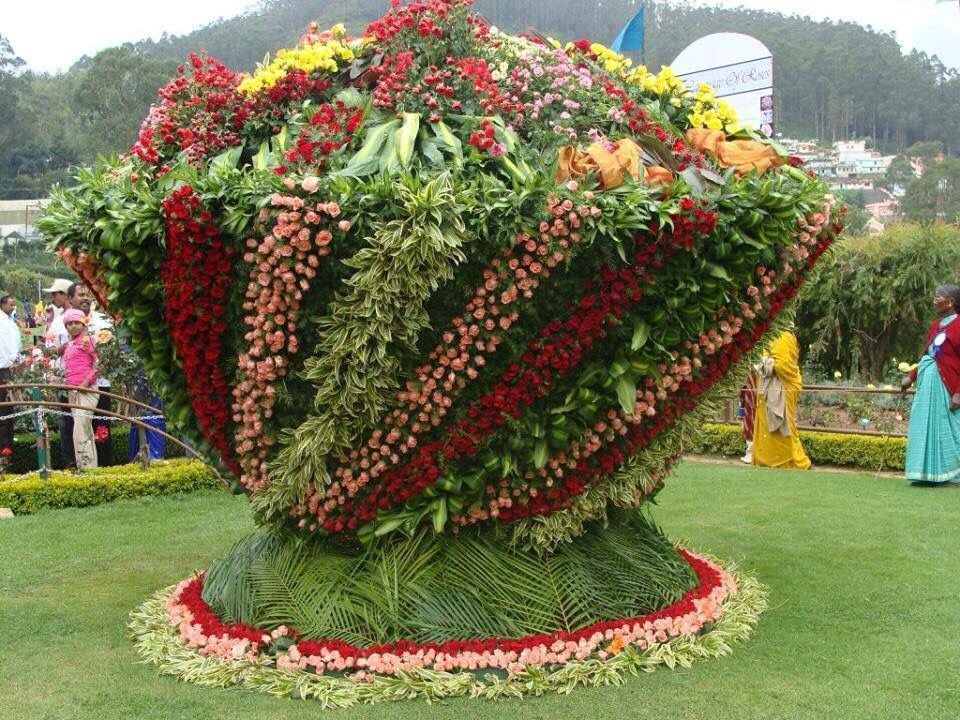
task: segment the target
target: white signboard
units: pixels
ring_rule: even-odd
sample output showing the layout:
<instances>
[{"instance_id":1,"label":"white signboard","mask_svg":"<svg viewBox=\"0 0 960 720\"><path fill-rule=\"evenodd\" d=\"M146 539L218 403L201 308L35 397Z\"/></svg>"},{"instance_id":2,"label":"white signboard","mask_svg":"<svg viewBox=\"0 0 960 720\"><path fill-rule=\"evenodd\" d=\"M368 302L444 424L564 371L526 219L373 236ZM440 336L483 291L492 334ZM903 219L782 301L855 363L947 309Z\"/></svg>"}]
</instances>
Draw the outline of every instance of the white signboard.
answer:
<instances>
[{"instance_id":1,"label":"white signboard","mask_svg":"<svg viewBox=\"0 0 960 720\"><path fill-rule=\"evenodd\" d=\"M755 127L769 137L773 135L774 121L773 94L773 65L771 53L762 42L750 36L736 33L716 33L699 39L682 51L671 65L675 73L682 78L690 89L695 91L702 82L712 86L718 98L722 98L736 110L741 123Z\"/></svg>"}]
</instances>

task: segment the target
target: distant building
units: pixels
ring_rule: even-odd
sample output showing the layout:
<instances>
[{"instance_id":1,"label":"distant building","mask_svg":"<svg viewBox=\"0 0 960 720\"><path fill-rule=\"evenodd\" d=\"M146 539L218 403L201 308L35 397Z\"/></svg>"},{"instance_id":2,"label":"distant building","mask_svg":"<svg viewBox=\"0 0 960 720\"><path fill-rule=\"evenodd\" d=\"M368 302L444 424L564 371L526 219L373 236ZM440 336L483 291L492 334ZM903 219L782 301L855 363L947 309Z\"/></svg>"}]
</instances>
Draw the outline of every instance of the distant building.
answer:
<instances>
[{"instance_id":1,"label":"distant building","mask_svg":"<svg viewBox=\"0 0 960 720\"><path fill-rule=\"evenodd\" d=\"M818 154L818 142L815 140L797 140L789 138L778 138L778 143L788 152L793 155L804 158Z\"/></svg>"},{"instance_id":2,"label":"distant building","mask_svg":"<svg viewBox=\"0 0 960 720\"><path fill-rule=\"evenodd\" d=\"M826 179L837 178L837 168L835 162L830 156L818 155L805 160L806 167L811 170L820 177Z\"/></svg>"},{"instance_id":3,"label":"distant building","mask_svg":"<svg viewBox=\"0 0 960 720\"><path fill-rule=\"evenodd\" d=\"M832 189L873 191L877 180L885 175L889 166L896 156L892 155L883 156L878 152L867 148L865 140L850 140L834 142L830 147L821 146L816 139L800 140L780 137L779 142L783 148L803 161L806 168L822 178Z\"/></svg>"},{"instance_id":4,"label":"distant building","mask_svg":"<svg viewBox=\"0 0 960 720\"><path fill-rule=\"evenodd\" d=\"M848 141L837 141L833 143L833 149L835 154L840 157L850 154L862 153L866 151L866 140L850 140Z\"/></svg>"},{"instance_id":5,"label":"distant building","mask_svg":"<svg viewBox=\"0 0 960 720\"><path fill-rule=\"evenodd\" d=\"M838 170L838 176L842 177L861 176L877 176L884 175L892 158L888 161L879 152L866 149L866 140L855 140L851 141L841 141L833 143L833 155L839 168L843 167L843 171Z\"/></svg>"},{"instance_id":6,"label":"distant building","mask_svg":"<svg viewBox=\"0 0 960 720\"><path fill-rule=\"evenodd\" d=\"M39 234L34 226L35 221L42 206L47 203L48 199L31 199L29 200L0 200L0 236L5 242L38 238ZM10 238L11 233L17 233L18 237Z\"/></svg>"},{"instance_id":7,"label":"distant building","mask_svg":"<svg viewBox=\"0 0 960 720\"><path fill-rule=\"evenodd\" d=\"M882 188L878 188L872 190L866 194L864 208L869 215L876 220L882 222L890 221L900 214L900 210L899 203L893 194Z\"/></svg>"},{"instance_id":8,"label":"distant building","mask_svg":"<svg viewBox=\"0 0 960 720\"><path fill-rule=\"evenodd\" d=\"M875 189L874 180L869 178L860 177L853 175L846 175L833 179L827 179L828 186L833 189L848 190L855 190L872 191Z\"/></svg>"}]
</instances>

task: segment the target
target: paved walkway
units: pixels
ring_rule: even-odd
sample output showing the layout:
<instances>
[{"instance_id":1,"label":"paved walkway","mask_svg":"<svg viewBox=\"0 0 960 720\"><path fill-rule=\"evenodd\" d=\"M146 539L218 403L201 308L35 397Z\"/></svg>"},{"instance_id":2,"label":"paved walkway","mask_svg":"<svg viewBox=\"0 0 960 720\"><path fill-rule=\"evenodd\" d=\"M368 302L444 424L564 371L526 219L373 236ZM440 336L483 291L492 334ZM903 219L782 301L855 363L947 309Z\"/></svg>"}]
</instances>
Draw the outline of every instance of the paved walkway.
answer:
<instances>
[{"instance_id":1,"label":"paved walkway","mask_svg":"<svg viewBox=\"0 0 960 720\"><path fill-rule=\"evenodd\" d=\"M809 469L814 472L824 472L866 475L873 474L880 477L903 480L903 472L885 470L879 472L864 468L854 468L825 465L815 465ZM686 454L682 458L692 462L703 463L733 465L747 468L752 467L744 463L738 458L719 456L709 456Z\"/></svg>"}]
</instances>

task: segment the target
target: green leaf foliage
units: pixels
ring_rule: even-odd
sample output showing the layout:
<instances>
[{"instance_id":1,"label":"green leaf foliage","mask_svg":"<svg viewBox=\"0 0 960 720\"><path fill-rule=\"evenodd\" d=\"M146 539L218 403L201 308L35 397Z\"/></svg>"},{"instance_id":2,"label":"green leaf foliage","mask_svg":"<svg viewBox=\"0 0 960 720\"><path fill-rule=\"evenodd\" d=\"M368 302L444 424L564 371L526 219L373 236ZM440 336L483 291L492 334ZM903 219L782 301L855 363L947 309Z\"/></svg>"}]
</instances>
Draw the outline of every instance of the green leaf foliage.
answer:
<instances>
[{"instance_id":1,"label":"green leaf foliage","mask_svg":"<svg viewBox=\"0 0 960 720\"><path fill-rule=\"evenodd\" d=\"M239 542L224 559L209 570L203 597L224 617L267 627L291 625L310 638L335 638L355 643L384 643L402 638L421 642L496 636L507 637L581 628L601 618L639 616L678 599L694 582L689 566L647 517L633 510L611 518L608 526L590 525L578 543L561 545L549 554L509 547L496 532L466 531L455 537L437 536L425 529L411 538L395 538L379 545L376 552L362 552L328 542L306 541L265 529Z\"/></svg>"},{"instance_id":2,"label":"green leaf foliage","mask_svg":"<svg viewBox=\"0 0 960 720\"><path fill-rule=\"evenodd\" d=\"M376 224L367 244L343 263L355 273L344 281L345 291L336 298L328 316L319 321L320 339L312 357L304 364L303 378L317 386L314 404L317 412L284 438L285 446L275 464L270 486L253 499L255 507L270 514L285 509L284 499L295 498L308 482L320 484L327 474L324 460L329 453L346 450L362 430L378 422L399 387L402 354L415 352L419 334L430 322L423 305L442 283L452 277L456 265L465 259L463 247L471 238L464 223L465 210L453 190L451 175L442 173L424 182L407 177L392 184L401 216Z\"/></svg>"},{"instance_id":3,"label":"green leaf foliage","mask_svg":"<svg viewBox=\"0 0 960 720\"><path fill-rule=\"evenodd\" d=\"M802 347L809 350L811 360L828 372L839 369L846 375L859 375L866 379L881 381L895 358L912 362L921 356L924 336L933 318L932 298L936 285L957 283L960 264L960 227L903 223L890 226L879 236L845 237L833 247L816 269L800 296L797 332Z\"/></svg>"}]
</instances>

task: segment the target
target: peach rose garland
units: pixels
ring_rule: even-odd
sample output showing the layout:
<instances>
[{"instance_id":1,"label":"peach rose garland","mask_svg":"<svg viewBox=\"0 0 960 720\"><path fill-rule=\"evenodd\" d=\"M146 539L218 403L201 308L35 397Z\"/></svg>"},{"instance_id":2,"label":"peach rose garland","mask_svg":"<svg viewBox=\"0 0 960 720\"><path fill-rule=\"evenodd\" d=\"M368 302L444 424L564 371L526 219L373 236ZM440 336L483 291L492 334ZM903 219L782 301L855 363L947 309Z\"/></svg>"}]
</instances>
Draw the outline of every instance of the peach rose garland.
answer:
<instances>
[{"instance_id":1,"label":"peach rose garland","mask_svg":"<svg viewBox=\"0 0 960 720\"><path fill-rule=\"evenodd\" d=\"M276 400L276 385L289 371L290 357L298 352L297 327L304 297L316 275L322 258L330 254L335 232L344 233L350 229L350 221L338 218L341 212L338 203L306 201L299 196L274 193L269 205L277 211L271 230L261 239L248 239L244 261L250 265L249 281L244 296L243 306L247 349L238 356L237 380L233 390L232 417L236 424L235 443L242 467L241 482L248 491L263 487L268 479L265 465L270 449L276 442L276 435L268 426ZM317 191L317 178L307 177L300 184L308 194ZM266 222L273 214L265 207L260 213L260 222Z\"/></svg>"}]
</instances>

